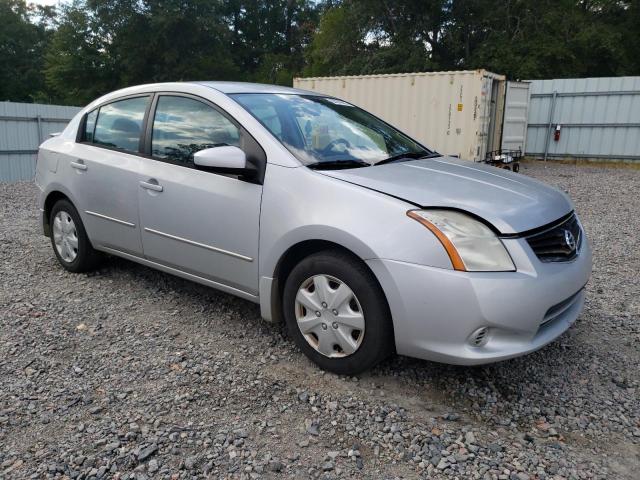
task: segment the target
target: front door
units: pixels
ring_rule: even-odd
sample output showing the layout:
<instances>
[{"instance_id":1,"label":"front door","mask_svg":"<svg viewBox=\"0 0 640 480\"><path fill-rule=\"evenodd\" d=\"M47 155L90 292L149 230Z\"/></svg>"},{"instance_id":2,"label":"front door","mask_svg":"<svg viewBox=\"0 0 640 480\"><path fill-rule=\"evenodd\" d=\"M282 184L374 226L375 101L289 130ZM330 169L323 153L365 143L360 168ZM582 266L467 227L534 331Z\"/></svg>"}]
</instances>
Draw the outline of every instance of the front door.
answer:
<instances>
[{"instance_id":1,"label":"front door","mask_svg":"<svg viewBox=\"0 0 640 480\"><path fill-rule=\"evenodd\" d=\"M213 106L191 97L167 94L157 96L152 112L150 151L152 158L143 161L139 179L139 203L142 239L144 254L147 259L255 295L258 289L258 259L259 223L262 186L234 176L199 170L193 162L193 154L202 149L224 144L238 146L244 150L248 141L255 141L225 114Z\"/></svg>"}]
</instances>

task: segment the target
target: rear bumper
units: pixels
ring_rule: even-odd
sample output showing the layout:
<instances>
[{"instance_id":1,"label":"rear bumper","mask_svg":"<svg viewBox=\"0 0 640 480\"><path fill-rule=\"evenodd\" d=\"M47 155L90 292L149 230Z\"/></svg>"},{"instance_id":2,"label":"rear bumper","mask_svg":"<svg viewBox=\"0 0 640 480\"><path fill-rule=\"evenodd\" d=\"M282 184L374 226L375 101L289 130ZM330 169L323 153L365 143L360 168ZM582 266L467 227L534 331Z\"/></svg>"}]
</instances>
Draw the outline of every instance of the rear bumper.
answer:
<instances>
[{"instance_id":1,"label":"rear bumper","mask_svg":"<svg viewBox=\"0 0 640 480\"><path fill-rule=\"evenodd\" d=\"M488 363L508 359L534 351L554 340L569 328L579 316L585 301L584 287L591 273L591 252L587 240L583 241L579 255L571 262L549 263L540 262L523 238L504 241L516 265L517 272L462 272L382 259L371 260L367 262L379 280L386 295L392 313L397 353L402 355L454 364L469 365ZM481 346L474 345L472 334L485 326L488 333Z\"/></svg>"},{"instance_id":2,"label":"rear bumper","mask_svg":"<svg viewBox=\"0 0 640 480\"><path fill-rule=\"evenodd\" d=\"M48 236L50 235L47 219L45 217L45 193L43 187L39 183L37 174L36 177L35 184L38 189L36 205L38 209L38 218L40 227L40 231L43 235Z\"/></svg>"}]
</instances>

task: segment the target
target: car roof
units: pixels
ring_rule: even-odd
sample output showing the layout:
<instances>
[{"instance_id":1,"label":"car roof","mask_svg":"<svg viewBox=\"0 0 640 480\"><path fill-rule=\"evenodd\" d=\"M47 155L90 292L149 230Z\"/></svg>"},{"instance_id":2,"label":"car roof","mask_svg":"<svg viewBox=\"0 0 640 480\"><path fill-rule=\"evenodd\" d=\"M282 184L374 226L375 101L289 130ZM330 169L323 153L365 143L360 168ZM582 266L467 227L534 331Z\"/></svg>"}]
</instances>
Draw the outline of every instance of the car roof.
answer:
<instances>
[{"instance_id":1,"label":"car roof","mask_svg":"<svg viewBox=\"0 0 640 480\"><path fill-rule=\"evenodd\" d=\"M316 92L311 92L299 89L275 85L263 84L258 83L238 82L210 81L199 81L197 82L188 82L191 83L202 85L216 90L224 94L245 93L261 93L284 94L306 94L323 95Z\"/></svg>"},{"instance_id":2,"label":"car roof","mask_svg":"<svg viewBox=\"0 0 640 480\"><path fill-rule=\"evenodd\" d=\"M108 93L88 104L85 108L87 111L101 104L112 101L124 96L153 92L158 92L166 90L175 91L188 91L188 86L210 88L224 95L239 93L295 94L299 94L319 96L327 96L320 93L276 85L271 85L255 83L239 82L207 81L192 81L188 82L170 82L138 85L124 88Z\"/></svg>"}]
</instances>

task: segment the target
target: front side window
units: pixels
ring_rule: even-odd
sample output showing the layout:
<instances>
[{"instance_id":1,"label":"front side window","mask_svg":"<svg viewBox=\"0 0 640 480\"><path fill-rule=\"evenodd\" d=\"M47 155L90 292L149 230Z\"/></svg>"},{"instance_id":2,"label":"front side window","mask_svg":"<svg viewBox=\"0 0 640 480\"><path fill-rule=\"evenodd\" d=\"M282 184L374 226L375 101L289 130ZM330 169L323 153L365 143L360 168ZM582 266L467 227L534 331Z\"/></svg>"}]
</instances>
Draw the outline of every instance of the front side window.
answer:
<instances>
[{"instance_id":1,"label":"front side window","mask_svg":"<svg viewBox=\"0 0 640 480\"><path fill-rule=\"evenodd\" d=\"M152 156L185 166L193 166L193 154L201 150L218 146L228 145L240 147L241 140L239 129L219 111L197 100L185 97L165 95L158 98L152 133Z\"/></svg>"},{"instance_id":2,"label":"front side window","mask_svg":"<svg viewBox=\"0 0 640 480\"><path fill-rule=\"evenodd\" d=\"M138 153L143 120L149 97L138 97L117 101L100 107L93 137L93 143L134 153Z\"/></svg>"},{"instance_id":3,"label":"front side window","mask_svg":"<svg viewBox=\"0 0 640 480\"><path fill-rule=\"evenodd\" d=\"M320 96L289 94L235 94L231 96L264 125L299 160L307 166L321 168L338 165L355 166L369 166L380 162L403 158L420 158L433 153L394 128L361 109L338 99Z\"/></svg>"}]
</instances>

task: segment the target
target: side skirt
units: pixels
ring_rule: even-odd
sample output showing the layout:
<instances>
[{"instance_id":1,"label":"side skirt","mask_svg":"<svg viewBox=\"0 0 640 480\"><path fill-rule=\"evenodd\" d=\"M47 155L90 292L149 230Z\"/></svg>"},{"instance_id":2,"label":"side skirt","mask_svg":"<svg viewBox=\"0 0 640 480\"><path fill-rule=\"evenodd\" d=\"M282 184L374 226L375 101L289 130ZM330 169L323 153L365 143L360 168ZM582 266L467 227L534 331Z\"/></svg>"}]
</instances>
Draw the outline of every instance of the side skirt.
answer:
<instances>
[{"instance_id":1,"label":"side skirt","mask_svg":"<svg viewBox=\"0 0 640 480\"><path fill-rule=\"evenodd\" d=\"M256 303L260 303L259 297L246 291L217 282L171 267L154 262L137 256L104 246L95 247L96 249L146 266L152 268L198 283L202 284Z\"/></svg>"}]
</instances>

